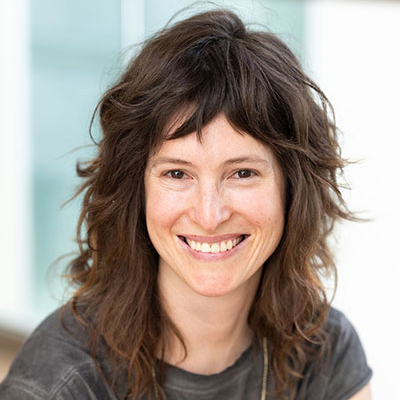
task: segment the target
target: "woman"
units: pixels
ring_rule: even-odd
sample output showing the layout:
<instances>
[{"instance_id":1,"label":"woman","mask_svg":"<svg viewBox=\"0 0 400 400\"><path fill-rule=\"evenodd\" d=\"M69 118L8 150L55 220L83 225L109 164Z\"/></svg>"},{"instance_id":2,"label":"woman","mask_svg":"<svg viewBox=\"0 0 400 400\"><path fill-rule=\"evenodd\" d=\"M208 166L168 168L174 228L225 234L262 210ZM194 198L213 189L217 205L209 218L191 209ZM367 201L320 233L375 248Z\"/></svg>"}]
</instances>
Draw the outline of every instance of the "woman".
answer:
<instances>
[{"instance_id":1,"label":"woman","mask_svg":"<svg viewBox=\"0 0 400 400\"><path fill-rule=\"evenodd\" d=\"M303 72L293 53L271 33L248 31L236 15L223 9L193 16L159 33L147 42L117 82L103 97L98 107L103 136L98 146L98 156L77 172L85 180L79 192L84 194L78 232L79 254L70 265L70 278L78 286L70 303L47 319L27 341L0 388L1 399L115 399L119 398L178 399L370 399L369 382L371 375L357 334L344 316L329 306L320 276L336 272L327 239L337 219L355 219L346 208L336 179L344 164L339 153L335 125L330 116L330 105L321 91Z\"/></svg>"}]
</instances>

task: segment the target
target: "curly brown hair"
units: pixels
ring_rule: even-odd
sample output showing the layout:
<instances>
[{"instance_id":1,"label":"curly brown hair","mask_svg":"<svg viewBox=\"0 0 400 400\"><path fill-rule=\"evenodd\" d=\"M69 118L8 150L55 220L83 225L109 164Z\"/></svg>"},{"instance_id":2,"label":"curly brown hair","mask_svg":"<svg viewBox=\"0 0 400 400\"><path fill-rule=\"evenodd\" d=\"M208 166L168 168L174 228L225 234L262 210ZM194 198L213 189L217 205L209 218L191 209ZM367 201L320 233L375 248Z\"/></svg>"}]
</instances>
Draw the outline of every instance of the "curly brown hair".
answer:
<instances>
[{"instance_id":1,"label":"curly brown hair","mask_svg":"<svg viewBox=\"0 0 400 400\"><path fill-rule=\"evenodd\" d=\"M233 126L272 148L283 170L286 192L286 209L284 234L278 248L265 263L258 291L248 317L249 324L258 339L267 336L270 348L271 366L275 374L277 392L282 396L294 397L293 390L287 395L286 388L291 387L304 370L306 363L328 345L323 328L329 305L321 278L321 274L336 274L334 261L327 239L337 219L353 219L342 198L338 177L345 164L341 157L332 107L322 91L303 71L296 57L284 43L271 33L248 30L237 14L221 9L198 14L164 29L146 42L126 68L117 83L108 90L98 104L95 115L99 115L102 132L96 157L84 165L77 165L78 175L85 179L77 194L84 194L78 229L79 255L70 263L69 276L78 287L70 303L77 318L88 326L93 350L100 341L105 344L113 365L114 377L122 372L128 374L130 391L127 397L137 399L144 395L152 397L153 379L152 372L156 362L156 346L163 341L162 331L169 326L182 339L161 307L156 284L158 256L147 234L144 209L144 176L148 158L162 142L196 132L200 135L202 127L222 112ZM183 123L167 139L164 134L172 118L184 114ZM77 304L86 304L86 313L78 312Z\"/></svg>"}]
</instances>

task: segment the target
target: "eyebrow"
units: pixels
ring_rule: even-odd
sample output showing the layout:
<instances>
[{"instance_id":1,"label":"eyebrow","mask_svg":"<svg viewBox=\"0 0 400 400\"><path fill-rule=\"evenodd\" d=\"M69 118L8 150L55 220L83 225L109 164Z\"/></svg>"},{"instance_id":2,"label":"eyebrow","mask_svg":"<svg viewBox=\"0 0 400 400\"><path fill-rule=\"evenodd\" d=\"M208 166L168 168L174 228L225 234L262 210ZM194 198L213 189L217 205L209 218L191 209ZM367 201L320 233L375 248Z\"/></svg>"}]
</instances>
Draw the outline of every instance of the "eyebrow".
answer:
<instances>
[{"instance_id":1,"label":"eyebrow","mask_svg":"<svg viewBox=\"0 0 400 400\"><path fill-rule=\"evenodd\" d=\"M247 162L251 163L266 164L271 165L271 160L256 156L242 156L233 158L223 161L223 165L228 165L245 163ZM164 157L160 157L155 160L152 164L152 168L161 164L178 164L182 165L193 166L194 164L187 160L176 158Z\"/></svg>"}]
</instances>

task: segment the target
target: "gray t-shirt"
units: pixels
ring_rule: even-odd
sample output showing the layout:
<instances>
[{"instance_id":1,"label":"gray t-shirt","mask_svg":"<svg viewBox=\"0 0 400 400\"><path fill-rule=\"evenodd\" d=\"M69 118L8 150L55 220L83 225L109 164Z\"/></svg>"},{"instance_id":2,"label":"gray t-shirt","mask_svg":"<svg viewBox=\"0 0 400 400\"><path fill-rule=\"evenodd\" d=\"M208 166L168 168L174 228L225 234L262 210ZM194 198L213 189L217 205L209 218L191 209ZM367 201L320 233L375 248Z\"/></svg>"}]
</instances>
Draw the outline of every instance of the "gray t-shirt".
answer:
<instances>
[{"instance_id":1,"label":"gray t-shirt","mask_svg":"<svg viewBox=\"0 0 400 400\"><path fill-rule=\"evenodd\" d=\"M74 333L74 337L61 327L59 309L44 321L28 339L14 361L7 377L0 385L0 400L96 400L115 400L120 399L111 390L97 372L86 344L86 331L75 321L69 310L64 313L65 324ZM373 372L367 365L363 349L357 334L352 326L342 313L332 308L325 325L332 341L331 355L327 361L310 363L306 369L304 379L299 379L296 400L344 400L349 398L367 384ZM173 366L167 366L164 387L168 400L225 400L259 399L261 394L263 367L263 353L261 348L251 345L234 364L218 374L205 376L191 373ZM267 390L272 391L274 387L274 377L271 369L268 375ZM119 390L126 391L122 380ZM274 396L268 395L267 400L275 400Z\"/></svg>"}]
</instances>

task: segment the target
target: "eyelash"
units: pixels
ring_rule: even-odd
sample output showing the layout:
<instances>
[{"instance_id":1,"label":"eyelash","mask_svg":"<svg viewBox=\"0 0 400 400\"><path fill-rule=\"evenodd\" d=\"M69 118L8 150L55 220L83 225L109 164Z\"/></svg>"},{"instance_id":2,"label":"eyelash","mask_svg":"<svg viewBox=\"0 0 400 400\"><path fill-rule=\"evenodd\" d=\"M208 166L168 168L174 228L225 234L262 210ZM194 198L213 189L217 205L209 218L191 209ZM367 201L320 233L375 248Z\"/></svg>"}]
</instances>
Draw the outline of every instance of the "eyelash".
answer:
<instances>
[{"instance_id":1,"label":"eyelash","mask_svg":"<svg viewBox=\"0 0 400 400\"><path fill-rule=\"evenodd\" d=\"M183 171L178 169L174 170L170 170L165 173L164 176L167 176L171 178L172 179L180 180L184 178L187 174ZM250 176L242 177L242 178L238 176L237 180L238 179L246 179L251 178L258 175L257 172L254 171L250 169L239 169L241 170L237 170L232 176L233 176L242 172L250 173ZM179 177L173 177L172 173L179 173L183 174L178 178Z\"/></svg>"},{"instance_id":2,"label":"eyelash","mask_svg":"<svg viewBox=\"0 0 400 400\"><path fill-rule=\"evenodd\" d=\"M175 179L179 180L183 178L186 174L184 171L176 169L177 170L170 170L165 173L164 176L167 176L171 178L171 179ZM174 173L177 172L182 173L182 177L180 178L175 178L171 175Z\"/></svg>"},{"instance_id":3,"label":"eyelash","mask_svg":"<svg viewBox=\"0 0 400 400\"><path fill-rule=\"evenodd\" d=\"M241 169L237 171L232 175L240 174L238 173L243 172L250 173L250 176L243 177L241 178L238 176L238 179L245 179L251 178L258 175L254 170L248 169Z\"/></svg>"}]
</instances>

